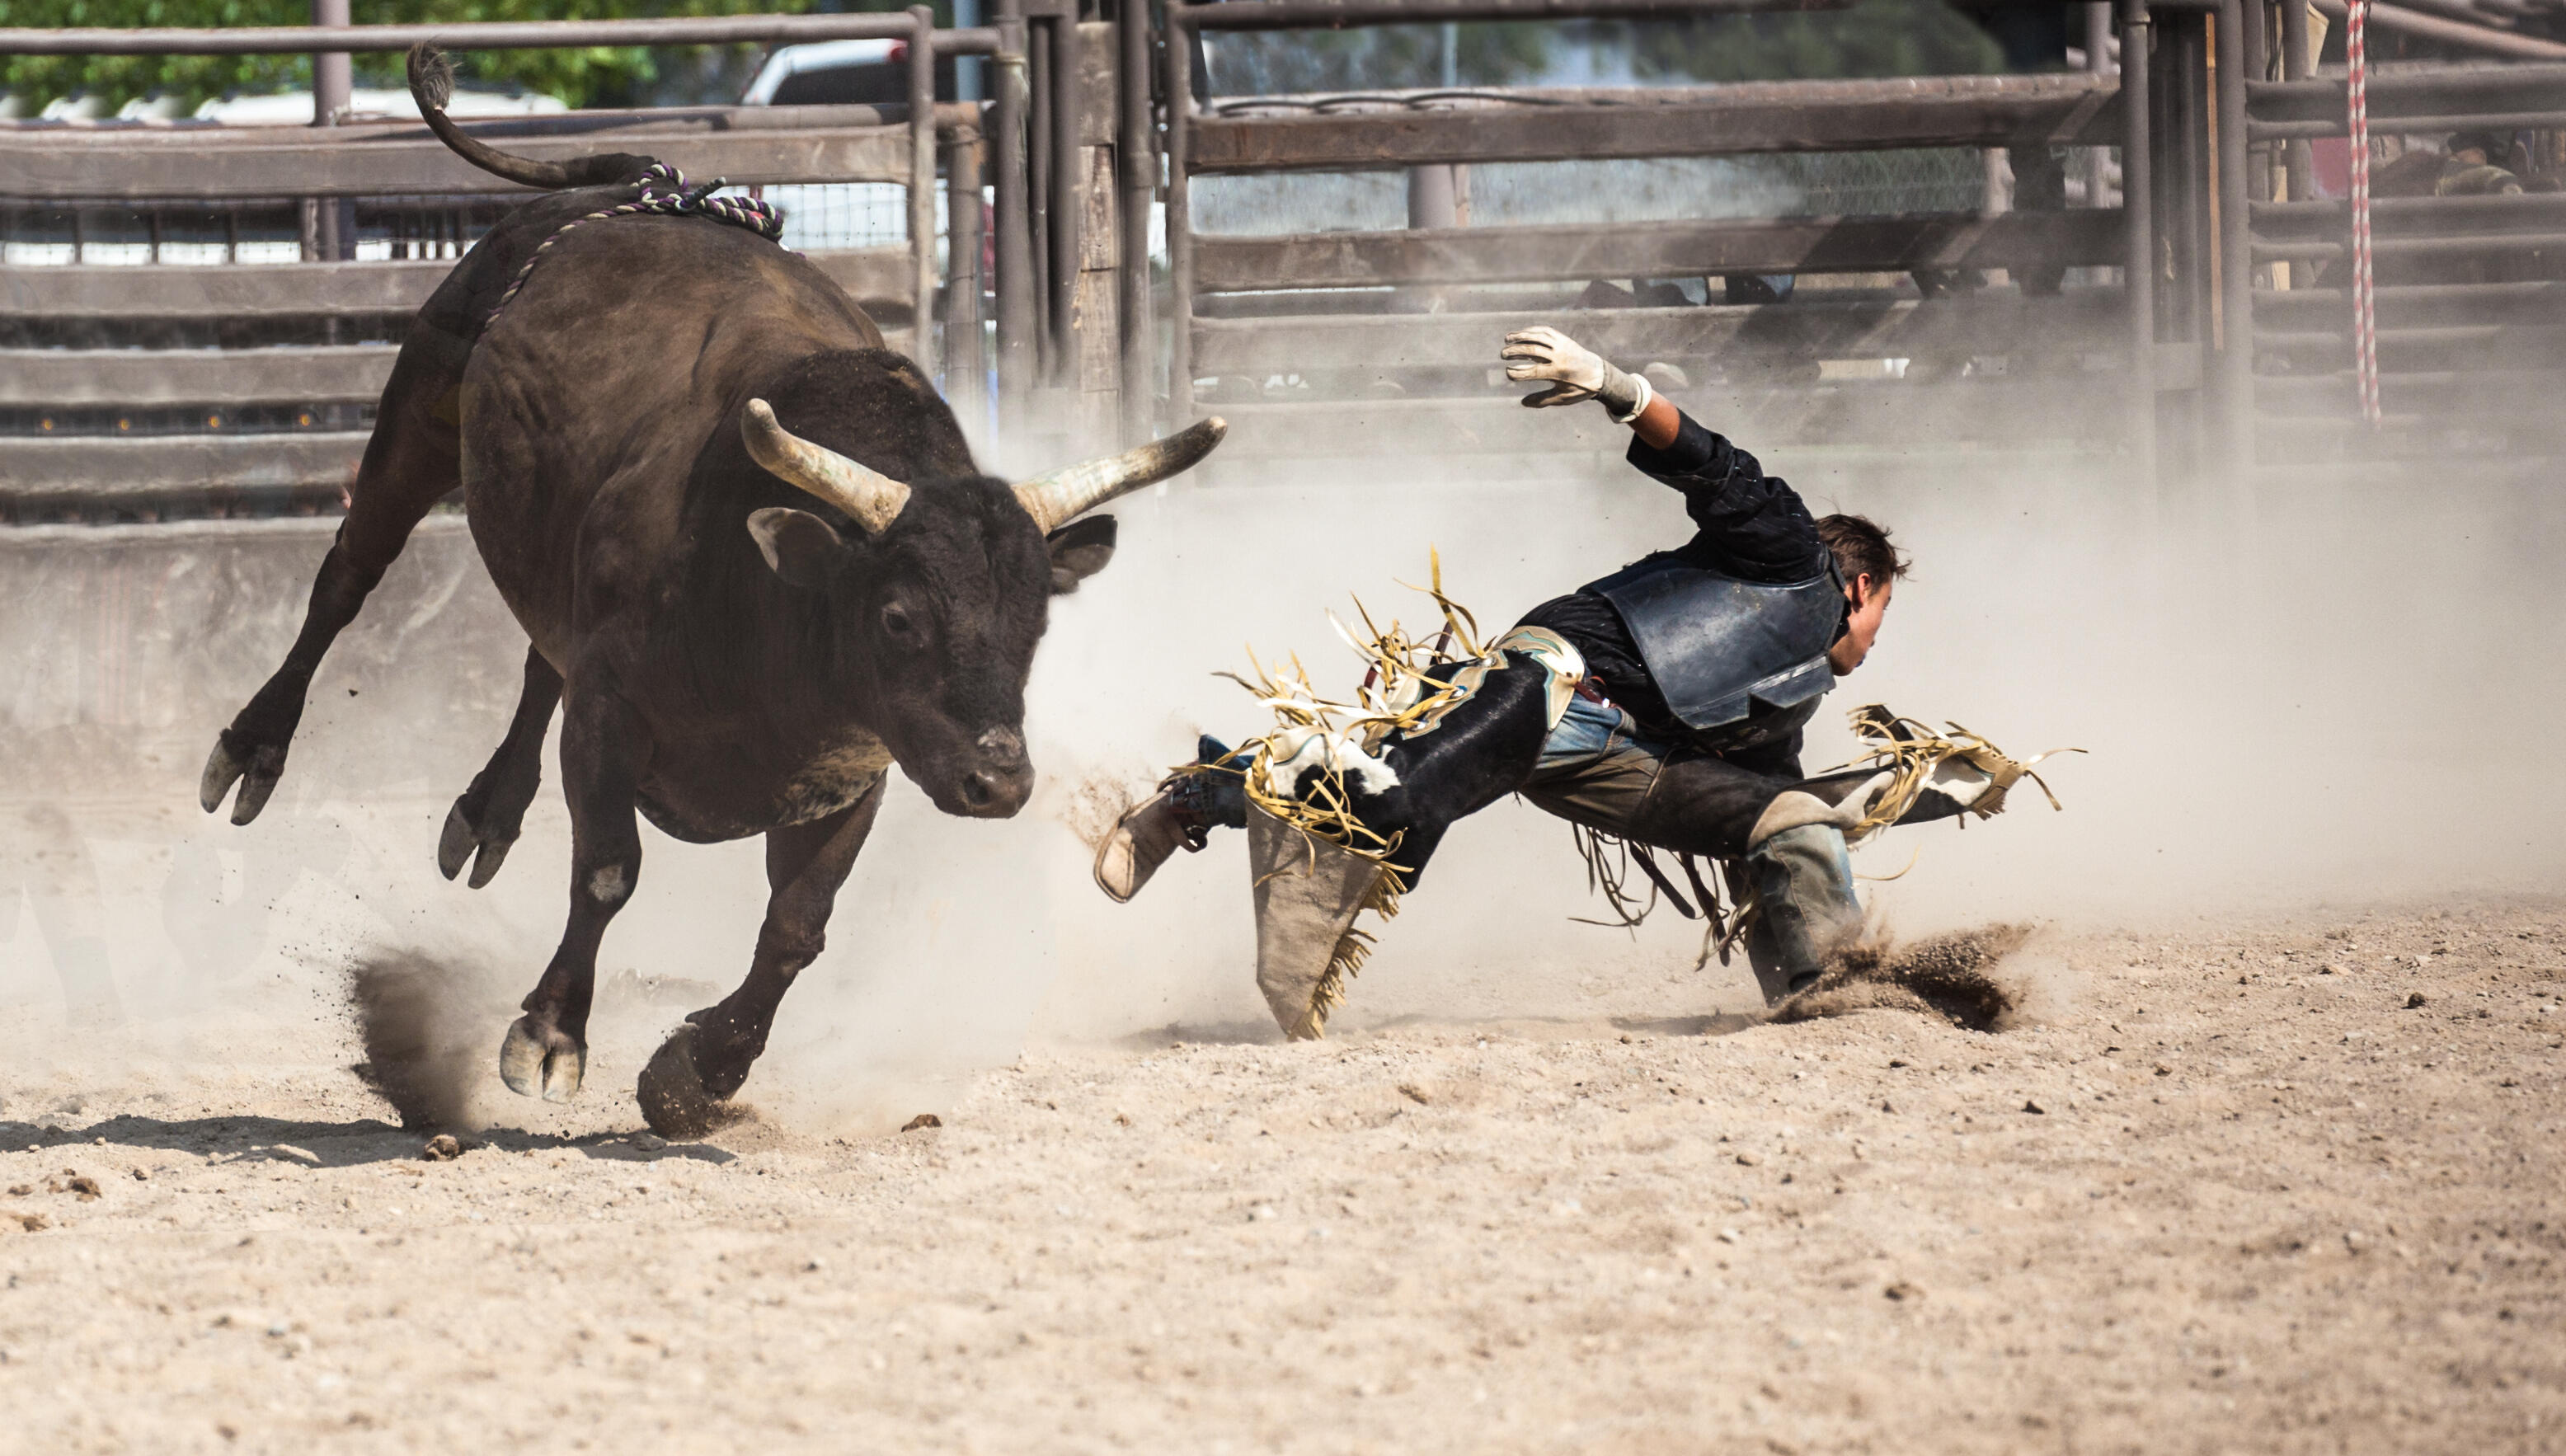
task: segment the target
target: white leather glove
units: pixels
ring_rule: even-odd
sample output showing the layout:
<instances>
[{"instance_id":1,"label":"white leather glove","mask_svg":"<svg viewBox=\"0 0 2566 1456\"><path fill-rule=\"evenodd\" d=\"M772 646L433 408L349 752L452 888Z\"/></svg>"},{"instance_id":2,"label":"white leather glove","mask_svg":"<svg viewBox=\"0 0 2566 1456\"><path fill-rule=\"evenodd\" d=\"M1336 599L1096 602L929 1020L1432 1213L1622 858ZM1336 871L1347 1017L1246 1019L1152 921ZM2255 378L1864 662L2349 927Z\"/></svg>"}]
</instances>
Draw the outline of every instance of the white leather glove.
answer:
<instances>
[{"instance_id":1,"label":"white leather glove","mask_svg":"<svg viewBox=\"0 0 2566 1456\"><path fill-rule=\"evenodd\" d=\"M1615 422L1628 424L1635 420L1655 396L1645 377L1625 372L1553 328L1538 326L1508 335L1501 351L1508 378L1517 381L1547 380L1553 387L1521 400L1526 407L1546 407L1595 399L1603 403Z\"/></svg>"}]
</instances>

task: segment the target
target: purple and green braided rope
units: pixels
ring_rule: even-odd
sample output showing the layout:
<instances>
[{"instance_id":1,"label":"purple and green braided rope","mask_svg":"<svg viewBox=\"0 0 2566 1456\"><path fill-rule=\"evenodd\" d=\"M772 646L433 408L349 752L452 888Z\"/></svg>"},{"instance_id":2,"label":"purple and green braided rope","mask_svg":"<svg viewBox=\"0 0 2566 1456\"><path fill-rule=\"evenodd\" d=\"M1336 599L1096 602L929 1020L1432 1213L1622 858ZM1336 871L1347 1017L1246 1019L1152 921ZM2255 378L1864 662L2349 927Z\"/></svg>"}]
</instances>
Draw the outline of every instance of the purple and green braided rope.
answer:
<instances>
[{"instance_id":1,"label":"purple and green braided rope","mask_svg":"<svg viewBox=\"0 0 2566 1456\"><path fill-rule=\"evenodd\" d=\"M654 161L640 179L641 195L633 201L576 218L557 229L537 247L483 323L485 330L496 322L501 312L520 292L543 255L570 230L587 222L632 215L698 216L751 230L771 242L779 240L783 226L782 214L765 200L711 195L726 183L722 178L688 192L682 171L665 163Z\"/></svg>"}]
</instances>

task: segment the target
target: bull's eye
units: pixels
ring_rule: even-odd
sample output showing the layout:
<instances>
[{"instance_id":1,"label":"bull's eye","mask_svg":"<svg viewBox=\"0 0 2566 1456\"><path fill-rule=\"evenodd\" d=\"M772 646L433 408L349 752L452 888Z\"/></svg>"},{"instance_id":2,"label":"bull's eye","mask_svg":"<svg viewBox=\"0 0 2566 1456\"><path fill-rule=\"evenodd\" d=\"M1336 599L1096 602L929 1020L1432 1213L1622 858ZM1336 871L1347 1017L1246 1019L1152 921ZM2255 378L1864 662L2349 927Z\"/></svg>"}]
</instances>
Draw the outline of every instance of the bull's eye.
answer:
<instances>
[{"instance_id":1,"label":"bull's eye","mask_svg":"<svg viewBox=\"0 0 2566 1456\"><path fill-rule=\"evenodd\" d=\"M912 622L907 612L898 605L890 605L883 609L881 621L886 634L896 637L908 637L912 631Z\"/></svg>"}]
</instances>

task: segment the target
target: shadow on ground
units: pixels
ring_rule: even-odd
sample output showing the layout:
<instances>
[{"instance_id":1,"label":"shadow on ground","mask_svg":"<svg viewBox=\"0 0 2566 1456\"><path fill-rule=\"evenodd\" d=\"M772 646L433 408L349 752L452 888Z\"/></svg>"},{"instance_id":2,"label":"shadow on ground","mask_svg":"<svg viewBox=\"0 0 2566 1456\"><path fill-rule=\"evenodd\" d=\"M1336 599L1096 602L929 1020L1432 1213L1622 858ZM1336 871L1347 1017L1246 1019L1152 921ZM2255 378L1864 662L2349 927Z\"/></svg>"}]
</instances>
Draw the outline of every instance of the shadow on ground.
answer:
<instances>
[{"instance_id":1,"label":"shadow on ground","mask_svg":"<svg viewBox=\"0 0 2566 1456\"><path fill-rule=\"evenodd\" d=\"M163 1119L127 1115L106 1119L77 1130L0 1120L0 1147L35 1151L103 1145L203 1155L217 1161L271 1160L311 1167L342 1167L427 1159L428 1134L370 1118L338 1123L251 1116ZM518 1152L565 1151L600 1160L642 1162L674 1157L719 1164L734 1160L735 1154L707 1143L684 1143L645 1148L624 1132L570 1136L532 1133L500 1128L457 1139L462 1147Z\"/></svg>"}]
</instances>

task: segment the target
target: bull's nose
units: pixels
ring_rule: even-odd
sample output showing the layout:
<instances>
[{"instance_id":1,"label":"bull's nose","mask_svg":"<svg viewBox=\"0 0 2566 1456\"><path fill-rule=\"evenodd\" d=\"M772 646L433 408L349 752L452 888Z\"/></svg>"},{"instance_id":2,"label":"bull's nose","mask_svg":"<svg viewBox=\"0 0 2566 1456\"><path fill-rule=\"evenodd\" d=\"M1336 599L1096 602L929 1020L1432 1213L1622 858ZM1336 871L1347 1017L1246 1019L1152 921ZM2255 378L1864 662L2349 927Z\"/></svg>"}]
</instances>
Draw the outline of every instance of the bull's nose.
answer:
<instances>
[{"instance_id":1,"label":"bull's nose","mask_svg":"<svg viewBox=\"0 0 2566 1456\"><path fill-rule=\"evenodd\" d=\"M957 790L967 812L975 816L1006 817L1018 812L1030 796L1032 772L1020 733L1010 728L993 728L980 735L975 744L981 762L963 776Z\"/></svg>"},{"instance_id":2,"label":"bull's nose","mask_svg":"<svg viewBox=\"0 0 2566 1456\"><path fill-rule=\"evenodd\" d=\"M1020 763L1012 767L976 769L965 775L958 786L958 793L968 814L980 817L1008 817L1020 810L1029 797L1032 778L1030 768Z\"/></svg>"}]
</instances>

